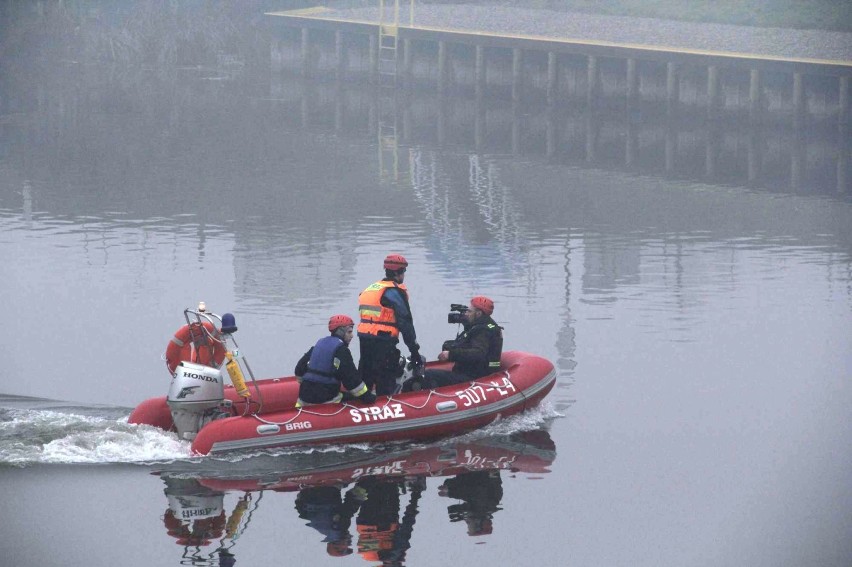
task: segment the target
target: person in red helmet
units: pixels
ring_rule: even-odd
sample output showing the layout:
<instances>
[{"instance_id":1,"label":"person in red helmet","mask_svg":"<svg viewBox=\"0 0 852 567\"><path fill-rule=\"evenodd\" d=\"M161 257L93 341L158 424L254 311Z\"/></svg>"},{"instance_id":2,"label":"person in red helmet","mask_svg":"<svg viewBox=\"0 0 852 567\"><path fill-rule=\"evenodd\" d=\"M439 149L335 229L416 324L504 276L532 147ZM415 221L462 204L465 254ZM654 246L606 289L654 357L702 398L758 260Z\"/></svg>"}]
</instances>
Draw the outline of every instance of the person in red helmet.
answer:
<instances>
[{"instance_id":1,"label":"person in red helmet","mask_svg":"<svg viewBox=\"0 0 852 567\"><path fill-rule=\"evenodd\" d=\"M297 408L305 405L331 402L335 403L353 399L368 403L374 402L376 398L363 381L355 365L349 347L354 331L354 321L346 315L334 315L329 319L328 328L330 335L322 338L302 356L295 367L295 374L300 381L299 396L296 404ZM347 392L341 392L341 384Z\"/></svg>"},{"instance_id":2,"label":"person in red helmet","mask_svg":"<svg viewBox=\"0 0 852 567\"><path fill-rule=\"evenodd\" d=\"M366 384L371 388L375 385L375 392L379 395L388 395L396 392L396 380L403 371L399 363L401 354L397 347L400 334L410 352L413 361L422 364L410 307L408 290L404 284L405 275L408 264L407 260L400 254L390 254L384 260L385 278L368 286L359 296L360 323L357 328L360 347L359 371Z\"/></svg>"},{"instance_id":3,"label":"person in red helmet","mask_svg":"<svg viewBox=\"0 0 852 567\"><path fill-rule=\"evenodd\" d=\"M500 505L503 495L502 481L499 470L479 470L461 473L445 481L439 487L438 495L461 501L448 506L448 513L450 522L464 521L467 525L467 532L469 536L482 536L491 534L493 530L493 515L502 509Z\"/></svg>"},{"instance_id":4,"label":"person in red helmet","mask_svg":"<svg viewBox=\"0 0 852 567\"><path fill-rule=\"evenodd\" d=\"M493 373L499 370L503 344L502 329L491 317L494 310L494 301L485 296L475 296L470 301L470 305L464 312L463 330L455 339L444 343L437 360L455 362L451 371L432 369L427 369L424 376L411 378L403 386L404 391L427 389L470 381Z\"/></svg>"},{"instance_id":5,"label":"person in red helmet","mask_svg":"<svg viewBox=\"0 0 852 567\"><path fill-rule=\"evenodd\" d=\"M345 556L353 553L352 537L349 531L352 520L364 499L351 490L342 496L342 487L337 485L308 485L301 489L295 498L295 507L300 518L307 520L306 525L313 528L325 536L323 540L326 544L326 551L330 556L339 557Z\"/></svg>"}]
</instances>

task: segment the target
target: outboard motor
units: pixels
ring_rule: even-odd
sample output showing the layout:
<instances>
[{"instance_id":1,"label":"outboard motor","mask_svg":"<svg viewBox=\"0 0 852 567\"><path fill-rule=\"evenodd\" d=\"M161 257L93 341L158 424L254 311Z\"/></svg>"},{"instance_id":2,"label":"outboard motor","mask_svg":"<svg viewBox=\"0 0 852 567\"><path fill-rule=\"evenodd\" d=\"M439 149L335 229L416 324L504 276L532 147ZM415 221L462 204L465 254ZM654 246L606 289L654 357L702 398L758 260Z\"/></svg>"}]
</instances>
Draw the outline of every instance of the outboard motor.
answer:
<instances>
[{"instance_id":1,"label":"outboard motor","mask_svg":"<svg viewBox=\"0 0 852 567\"><path fill-rule=\"evenodd\" d=\"M162 478L166 484L165 493L168 500L168 507L163 519L169 534L178 540L179 544L196 547L209 545L213 539L217 539L222 536L226 523L224 501L224 493L206 488L195 479L174 478L166 476Z\"/></svg>"},{"instance_id":2,"label":"outboard motor","mask_svg":"<svg viewBox=\"0 0 852 567\"><path fill-rule=\"evenodd\" d=\"M176 367L167 397L167 403L170 409L176 430L180 439L193 440L200 429L209 422L220 416L225 405L223 376L219 369L187 361L182 361Z\"/></svg>"},{"instance_id":3,"label":"outboard motor","mask_svg":"<svg viewBox=\"0 0 852 567\"><path fill-rule=\"evenodd\" d=\"M421 355L421 360L419 364L409 356L409 357L401 356L399 361L400 373L396 380L396 384L395 393L402 392L404 383L416 378L422 379L425 371L424 369L425 359Z\"/></svg>"}]
</instances>

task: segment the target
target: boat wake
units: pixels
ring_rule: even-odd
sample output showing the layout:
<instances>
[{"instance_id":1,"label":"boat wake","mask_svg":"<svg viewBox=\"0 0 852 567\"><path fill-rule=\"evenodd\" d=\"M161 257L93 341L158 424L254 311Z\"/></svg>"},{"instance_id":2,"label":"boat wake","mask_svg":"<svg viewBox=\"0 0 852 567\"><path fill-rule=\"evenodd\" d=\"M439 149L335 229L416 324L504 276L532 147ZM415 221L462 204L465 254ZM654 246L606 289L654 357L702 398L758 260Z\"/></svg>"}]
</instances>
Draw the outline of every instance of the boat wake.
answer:
<instances>
[{"instance_id":1,"label":"boat wake","mask_svg":"<svg viewBox=\"0 0 852 567\"><path fill-rule=\"evenodd\" d=\"M23 467L40 464L92 464L115 463L143 463L166 459L190 458L190 447L188 442L181 442L174 436L152 427L127 424L127 410L114 408L65 407L46 408L0 408L0 466L12 466Z\"/></svg>"},{"instance_id":2,"label":"boat wake","mask_svg":"<svg viewBox=\"0 0 852 567\"><path fill-rule=\"evenodd\" d=\"M304 459L315 460L323 454L342 456L349 453L356 455L376 450L376 445L367 443L283 448L229 454L213 457L198 457L191 455L190 442L178 440L177 435L152 426L128 424L128 409L105 406L84 406L31 398L0 397L0 419L0 466L24 467L45 464L108 464L173 465L181 463L189 469L208 466L225 466L274 458L287 457L298 462ZM458 436L458 440L474 440L482 437L511 434L535 429L560 416L550 403L544 402L534 409L491 424L481 429ZM386 447L392 450L395 444Z\"/></svg>"}]
</instances>

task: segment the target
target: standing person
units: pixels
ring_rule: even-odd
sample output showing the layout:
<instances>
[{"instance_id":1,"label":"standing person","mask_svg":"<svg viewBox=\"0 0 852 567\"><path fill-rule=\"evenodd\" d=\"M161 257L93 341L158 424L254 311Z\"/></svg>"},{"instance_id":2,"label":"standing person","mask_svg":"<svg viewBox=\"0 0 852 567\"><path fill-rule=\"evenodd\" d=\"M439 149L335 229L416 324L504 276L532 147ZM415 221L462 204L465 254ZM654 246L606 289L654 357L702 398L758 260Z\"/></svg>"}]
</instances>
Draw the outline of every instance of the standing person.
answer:
<instances>
[{"instance_id":1,"label":"standing person","mask_svg":"<svg viewBox=\"0 0 852 567\"><path fill-rule=\"evenodd\" d=\"M384 259L385 278L367 287L359 296L360 323L357 329L360 346L360 357L359 368L361 375L368 387L375 385L375 394L380 395L389 395L396 391L396 379L403 373L399 363L401 354L397 347L400 333L409 350L413 361L420 363L421 359L409 303L409 296L404 281L408 262L401 254L390 254Z\"/></svg>"},{"instance_id":2,"label":"standing person","mask_svg":"<svg viewBox=\"0 0 852 567\"><path fill-rule=\"evenodd\" d=\"M352 545L352 538L349 532L352 519L365 498L364 491L350 490L342 497L341 492L341 487L336 485L324 485L314 486L308 485L300 490L295 499L295 506L300 518L308 520L307 525L315 529L325 536L326 550L330 556L344 556L353 553Z\"/></svg>"},{"instance_id":3,"label":"standing person","mask_svg":"<svg viewBox=\"0 0 852 567\"><path fill-rule=\"evenodd\" d=\"M378 567L404 567L407 552L410 548L415 523L419 508L419 501L422 493L426 488L425 477L416 476L411 484L398 476L364 476L356 481L356 487L367 495L361 506L355 522L358 534L357 551L368 562L382 562ZM406 491L406 484L410 492L410 499L400 519L401 503L400 495Z\"/></svg>"},{"instance_id":4,"label":"standing person","mask_svg":"<svg viewBox=\"0 0 852 567\"><path fill-rule=\"evenodd\" d=\"M494 514L502 509L500 505L503 495L502 482L499 470L476 470L461 473L452 478L446 480L439 488L439 495L462 501L448 506L449 520L453 522L464 520L467 525L467 531L469 536L479 536L491 534L493 529L492 522Z\"/></svg>"},{"instance_id":5,"label":"standing person","mask_svg":"<svg viewBox=\"0 0 852 567\"><path fill-rule=\"evenodd\" d=\"M403 385L403 391L411 391L423 388L431 389L442 386L470 381L499 371L503 344L502 328L492 318L495 303L490 298L483 296L475 296L470 301L470 305L464 312L464 330L455 339L444 343L442 351L437 360L454 362L452 371L427 369L424 378L412 378Z\"/></svg>"},{"instance_id":6,"label":"standing person","mask_svg":"<svg viewBox=\"0 0 852 567\"><path fill-rule=\"evenodd\" d=\"M299 395L296 408L306 405L330 402L337 403L345 399L357 399L366 403L375 402L375 396L363 382L355 365L348 346L354 335L354 321L346 315L334 315L329 319L328 328L330 335L322 338L301 357L294 371L300 382ZM346 395L341 391L341 385L347 390Z\"/></svg>"}]
</instances>

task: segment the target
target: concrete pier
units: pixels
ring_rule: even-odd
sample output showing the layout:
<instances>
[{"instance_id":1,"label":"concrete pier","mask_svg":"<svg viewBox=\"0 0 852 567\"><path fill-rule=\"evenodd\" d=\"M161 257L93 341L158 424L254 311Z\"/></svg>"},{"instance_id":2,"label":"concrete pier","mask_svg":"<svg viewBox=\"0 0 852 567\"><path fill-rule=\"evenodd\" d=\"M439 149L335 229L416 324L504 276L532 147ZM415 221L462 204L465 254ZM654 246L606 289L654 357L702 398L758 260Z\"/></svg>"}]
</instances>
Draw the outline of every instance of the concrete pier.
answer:
<instances>
[{"instance_id":1,"label":"concrete pier","mask_svg":"<svg viewBox=\"0 0 852 567\"><path fill-rule=\"evenodd\" d=\"M755 185L786 170L791 188L806 187L815 164L809 163L808 141L801 134L791 137L785 129L802 130L806 124L834 125L835 141L819 142L834 146L820 155L837 155L832 174L821 173L822 178L835 177L837 190L849 191L849 162L850 82L852 78L852 61L773 57L690 49L680 49L428 28L402 25L396 30L400 54L396 54L396 76L388 83L382 70L383 97L389 89L412 99L414 93L437 95L438 110L426 124L440 145L454 140L455 131L468 129L474 150L486 151L496 129L507 146L500 150L524 155L534 146L550 161L574 154L588 165L617 160L627 169L641 169L653 155L660 173L678 176L697 162L705 179L731 175L718 166L734 155L742 156L741 182ZM273 76L291 74L318 81L378 84L380 51L377 23L270 14L280 32L269 48ZM416 137L418 116L408 108L402 118L402 138ZM631 116L658 116L666 126L650 135ZM374 131L387 125L384 115L372 106L366 126ZM735 149L726 148L729 126L748 129ZM340 130L347 112L339 103L332 109L335 130ZM696 135L694 126L679 126L679 120L707 120L705 133ZM456 109L455 101L468 100L470 123L463 127L465 112ZM305 123L312 116L311 101L304 101L299 109ZM491 104L503 99L511 110L494 113ZM580 108L583 118L565 120ZM613 158L612 147L618 147L619 158ZM618 140L610 139L613 131L620 132ZM790 158L779 164L778 154ZM537 114L537 104L547 110Z\"/></svg>"},{"instance_id":2,"label":"concrete pier","mask_svg":"<svg viewBox=\"0 0 852 567\"><path fill-rule=\"evenodd\" d=\"M398 72L404 76L396 84L403 88L414 88L430 84L441 94L473 92L478 96L506 96L511 100L543 99L550 104L568 104L580 97L586 104L624 101L628 106L649 102L663 102L672 113L694 106L703 107L709 115L727 112L741 112L756 121L771 118L770 113L790 116L827 115L849 120L849 82L852 77L852 61L767 57L703 50L664 48L601 42L559 40L545 37L515 36L418 27L400 26L397 31L402 53ZM321 61L335 61L330 68L332 77L376 82L379 68L378 24L373 23L289 15L270 13L269 18L282 32L269 51L275 70L295 69L303 76L323 75L329 66ZM793 93L779 91L778 82L768 83L762 78L770 74L791 77ZM288 44L292 29L299 30L295 54ZM808 108L808 95L827 102L818 108ZM749 94L745 97L729 94L743 91ZM769 106L766 101L781 101Z\"/></svg>"}]
</instances>

